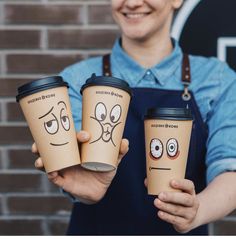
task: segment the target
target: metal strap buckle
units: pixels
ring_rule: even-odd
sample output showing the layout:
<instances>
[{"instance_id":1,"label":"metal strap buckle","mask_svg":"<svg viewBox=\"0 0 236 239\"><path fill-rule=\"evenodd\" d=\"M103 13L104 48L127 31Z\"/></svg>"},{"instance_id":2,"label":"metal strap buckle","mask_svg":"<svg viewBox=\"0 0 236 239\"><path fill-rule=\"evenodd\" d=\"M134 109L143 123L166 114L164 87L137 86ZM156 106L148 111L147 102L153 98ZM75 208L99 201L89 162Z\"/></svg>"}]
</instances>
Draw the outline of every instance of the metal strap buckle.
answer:
<instances>
[{"instance_id":1,"label":"metal strap buckle","mask_svg":"<svg viewBox=\"0 0 236 239\"><path fill-rule=\"evenodd\" d=\"M187 84L184 84L184 91L182 95L182 99L185 101L189 101L191 98L191 94L190 94L188 89Z\"/></svg>"}]
</instances>

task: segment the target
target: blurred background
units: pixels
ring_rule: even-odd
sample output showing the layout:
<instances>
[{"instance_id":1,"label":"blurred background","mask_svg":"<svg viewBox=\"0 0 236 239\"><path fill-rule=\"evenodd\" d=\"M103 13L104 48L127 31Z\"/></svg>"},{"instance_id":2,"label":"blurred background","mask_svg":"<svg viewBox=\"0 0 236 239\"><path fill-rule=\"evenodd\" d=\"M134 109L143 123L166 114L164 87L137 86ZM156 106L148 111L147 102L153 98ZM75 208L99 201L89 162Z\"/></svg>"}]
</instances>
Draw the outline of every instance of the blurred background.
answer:
<instances>
[{"instance_id":1,"label":"blurred background","mask_svg":"<svg viewBox=\"0 0 236 239\"><path fill-rule=\"evenodd\" d=\"M114 23L109 12L109 0L0 0L0 235L64 235L66 230L72 205L69 200L61 195L57 188L50 183L45 175L34 168L35 157L30 150L33 141L21 111L15 100L17 87L28 81L50 75L58 74L66 66L91 56L102 55L109 52L118 33L118 29ZM236 70L236 18L233 12L236 8L236 0L185 0L185 4L176 17L173 28L173 36L179 39L184 50L191 53L217 57L228 62ZM211 235L236 235L236 211L222 220L212 223L209 227Z\"/></svg>"}]
</instances>

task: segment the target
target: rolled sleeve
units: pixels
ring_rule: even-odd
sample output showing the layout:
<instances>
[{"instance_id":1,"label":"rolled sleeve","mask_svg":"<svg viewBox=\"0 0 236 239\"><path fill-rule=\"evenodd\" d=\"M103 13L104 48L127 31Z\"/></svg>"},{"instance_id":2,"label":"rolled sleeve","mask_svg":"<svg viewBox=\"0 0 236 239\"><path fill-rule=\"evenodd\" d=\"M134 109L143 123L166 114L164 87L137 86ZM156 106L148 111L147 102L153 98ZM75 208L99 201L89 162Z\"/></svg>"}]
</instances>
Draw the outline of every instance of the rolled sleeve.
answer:
<instances>
[{"instance_id":1,"label":"rolled sleeve","mask_svg":"<svg viewBox=\"0 0 236 239\"><path fill-rule=\"evenodd\" d=\"M236 171L236 92L236 73L232 70L224 63L222 63L222 70L219 74L220 84L220 92L213 103L211 112L209 114L208 122L209 134L207 142L207 155L206 159L207 173L207 183L211 182L215 177L224 172L229 171Z\"/></svg>"},{"instance_id":2,"label":"rolled sleeve","mask_svg":"<svg viewBox=\"0 0 236 239\"><path fill-rule=\"evenodd\" d=\"M61 188L59 189L61 193L65 196L73 203L78 203L81 201L79 199L73 196L73 195Z\"/></svg>"},{"instance_id":3,"label":"rolled sleeve","mask_svg":"<svg viewBox=\"0 0 236 239\"><path fill-rule=\"evenodd\" d=\"M227 158L229 159L224 159L218 160L214 162L212 162L209 166L207 170L207 183L211 182L215 177L222 173L230 171L236 171L236 158Z\"/></svg>"}]
</instances>

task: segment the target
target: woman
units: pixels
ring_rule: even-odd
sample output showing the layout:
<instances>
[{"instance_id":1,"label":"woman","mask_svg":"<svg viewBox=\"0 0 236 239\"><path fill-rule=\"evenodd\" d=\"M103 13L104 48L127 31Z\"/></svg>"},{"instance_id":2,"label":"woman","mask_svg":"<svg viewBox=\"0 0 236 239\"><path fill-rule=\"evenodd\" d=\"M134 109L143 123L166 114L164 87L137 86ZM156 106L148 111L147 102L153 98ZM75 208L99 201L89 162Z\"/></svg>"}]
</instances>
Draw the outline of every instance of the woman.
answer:
<instances>
[{"instance_id":1,"label":"woman","mask_svg":"<svg viewBox=\"0 0 236 239\"><path fill-rule=\"evenodd\" d=\"M101 173L87 171L78 166L49 174L49 179L74 197L75 202L69 227L68 234L106 234L169 235L181 233L198 234L207 234L206 224L223 217L232 211L236 206L236 189L235 185L236 177L236 120L236 112L233 108L236 103L236 73L225 64L216 59L190 56L184 55L177 42L170 37L170 29L174 11L182 6L183 0L111 0L113 18L121 29L121 38L116 40L110 56L92 58L76 64L65 69L61 74L70 85L70 94L74 119L78 135L78 141L82 143L89 140L89 133L80 130L81 126L81 101L80 88L92 73L110 75L127 80L133 89L134 95L130 107L134 109L129 112L124 135L130 140L123 139L120 148L119 162L127 152L125 158L119 166L117 172ZM145 162L143 124L143 115L148 107L190 107L195 119L193 128L186 176L184 180L175 179L171 180L171 187L180 189L182 192L162 192L157 198L148 196L143 183L145 176ZM36 167L40 169L43 165L40 157L36 162ZM33 145L33 152L37 152L37 147ZM207 177L207 186L205 181Z\"/></svg>"}]
</instances>

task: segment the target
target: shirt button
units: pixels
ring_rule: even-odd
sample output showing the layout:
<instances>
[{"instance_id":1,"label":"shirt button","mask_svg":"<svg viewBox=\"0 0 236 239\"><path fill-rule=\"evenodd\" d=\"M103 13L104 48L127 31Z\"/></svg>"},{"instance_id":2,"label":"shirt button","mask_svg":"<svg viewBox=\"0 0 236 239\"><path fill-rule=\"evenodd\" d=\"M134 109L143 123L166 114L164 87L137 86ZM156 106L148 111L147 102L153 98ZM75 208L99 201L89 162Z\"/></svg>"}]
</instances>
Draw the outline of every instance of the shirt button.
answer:
<instances>
[{"instance_id":1,"label":"shirt button","mask_svg":"<svg viewBox=\"0 0 236 239\"><path fill-rule=\"evenodd\" d=\"M147 71L146 74L149 75L152 73L149 71Z\"/></svg>"}]
</instances>

